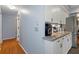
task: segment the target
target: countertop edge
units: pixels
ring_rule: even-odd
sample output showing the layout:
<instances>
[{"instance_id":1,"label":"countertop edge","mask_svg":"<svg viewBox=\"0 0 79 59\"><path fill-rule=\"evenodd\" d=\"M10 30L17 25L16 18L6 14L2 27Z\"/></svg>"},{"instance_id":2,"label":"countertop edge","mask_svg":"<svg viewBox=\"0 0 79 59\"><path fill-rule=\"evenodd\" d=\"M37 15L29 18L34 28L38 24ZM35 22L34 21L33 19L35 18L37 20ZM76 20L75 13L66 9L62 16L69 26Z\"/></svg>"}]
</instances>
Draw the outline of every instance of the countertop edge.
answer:
<instances>
[{"instance_id":1,"label":"countertop edge","mask_svg":"<svg viewBox=\"0 0 79 59\"><path fill-rule=\"evenodd\" d=\"M72 32L68 32L64 34L63 34L59 37L47 36L43 37L44 40L53 41L57 40L58 39L67 35L71 33Z\"/></svg>"}]
</instances>

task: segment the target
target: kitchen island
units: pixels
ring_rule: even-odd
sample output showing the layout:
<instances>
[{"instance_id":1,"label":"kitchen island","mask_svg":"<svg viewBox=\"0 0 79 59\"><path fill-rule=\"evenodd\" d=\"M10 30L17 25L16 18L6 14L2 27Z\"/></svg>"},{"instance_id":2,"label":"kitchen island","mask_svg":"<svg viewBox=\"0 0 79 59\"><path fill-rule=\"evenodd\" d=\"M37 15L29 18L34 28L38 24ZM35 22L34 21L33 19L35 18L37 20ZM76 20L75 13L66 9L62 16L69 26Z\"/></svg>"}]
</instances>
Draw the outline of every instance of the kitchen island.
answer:
<instances>
[{"instance_id":1,"label":"kitchen island","mask_svg":"<svg viewBox=\"0 0 79 59\"><path fill-rule=\"evenodd\" d=\"M55 54L67 54L70 49L71 49L72 43L72 36L71 32L63 31L65 32L61 31L63 32L58 32L54 33L50 36L43 37L45 44L45 53L49 53L50 55L50 53Z\"/></svg>"}]
</instances>

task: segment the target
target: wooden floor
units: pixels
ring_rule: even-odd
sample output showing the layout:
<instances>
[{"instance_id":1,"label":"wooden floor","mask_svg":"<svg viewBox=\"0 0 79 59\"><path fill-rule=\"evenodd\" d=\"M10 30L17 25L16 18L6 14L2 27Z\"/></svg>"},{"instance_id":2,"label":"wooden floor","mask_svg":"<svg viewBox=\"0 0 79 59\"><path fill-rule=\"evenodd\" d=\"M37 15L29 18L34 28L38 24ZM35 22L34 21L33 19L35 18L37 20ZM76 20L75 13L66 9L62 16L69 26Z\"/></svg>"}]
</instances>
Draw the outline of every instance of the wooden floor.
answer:
<instances>
[{"instance_id":1,"label":"wooden floor","mask_svg":"<svg viewBox=\"0 0 79 59\"><path fill-rule=\"evenodd\" d=\"M21 48L16 40L17 39L10 39L8 40L4 40L2 44L1 45L0 50L0 54L25 54L22 48Z\"/></svg>"}]
</instances>

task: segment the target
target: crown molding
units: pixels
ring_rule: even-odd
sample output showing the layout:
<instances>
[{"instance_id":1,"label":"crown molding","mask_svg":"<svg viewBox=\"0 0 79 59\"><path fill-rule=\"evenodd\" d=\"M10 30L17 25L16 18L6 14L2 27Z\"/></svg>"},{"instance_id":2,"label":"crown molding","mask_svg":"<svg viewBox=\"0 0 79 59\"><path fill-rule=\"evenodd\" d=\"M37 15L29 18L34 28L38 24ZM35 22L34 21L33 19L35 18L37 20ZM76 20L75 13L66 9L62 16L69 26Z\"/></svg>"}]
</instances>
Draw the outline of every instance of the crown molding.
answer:
<instances>
[{"instance_id":1,"label":"crown molding","mask_svg":"<svg viewBox=\"0 0 79 59\"><path fill-rule=\"evenodd\" d=\"M61 7L64 11L65 12L69 14L69 12L70 8L66 5L62 5L62 7Z\"/></svg>"}]
</instances>

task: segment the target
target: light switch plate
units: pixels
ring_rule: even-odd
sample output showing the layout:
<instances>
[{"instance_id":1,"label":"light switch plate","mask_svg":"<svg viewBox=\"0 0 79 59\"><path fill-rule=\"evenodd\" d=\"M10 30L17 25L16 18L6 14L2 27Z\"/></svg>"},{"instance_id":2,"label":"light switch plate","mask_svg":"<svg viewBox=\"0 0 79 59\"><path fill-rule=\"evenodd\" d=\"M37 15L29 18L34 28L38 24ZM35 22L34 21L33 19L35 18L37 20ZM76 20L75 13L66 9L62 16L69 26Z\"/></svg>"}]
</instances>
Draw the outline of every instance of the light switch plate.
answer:
<instances>
[{"instance_id":1,"label":"light switch plate","mask_svg":"<svg viewBox=\"0 0 79 59\"><path fill-rule=\"evenodd\" d=\"M51 18L51 22L53 22L53 18Z\"/></svg>"},{"instance_id":2,"label":"light switch plate","mask_svg":"<svg viewBox=\"0 0 79 59\"><path fill-rule=\"evenodd\" d=\"M35 31L39 32L37 31L39 31L37 26L36 28L35 26Z\"/></svg>"}]
</instances>

